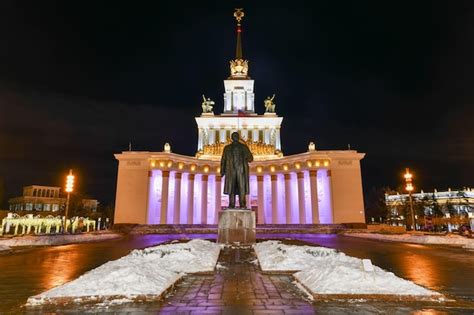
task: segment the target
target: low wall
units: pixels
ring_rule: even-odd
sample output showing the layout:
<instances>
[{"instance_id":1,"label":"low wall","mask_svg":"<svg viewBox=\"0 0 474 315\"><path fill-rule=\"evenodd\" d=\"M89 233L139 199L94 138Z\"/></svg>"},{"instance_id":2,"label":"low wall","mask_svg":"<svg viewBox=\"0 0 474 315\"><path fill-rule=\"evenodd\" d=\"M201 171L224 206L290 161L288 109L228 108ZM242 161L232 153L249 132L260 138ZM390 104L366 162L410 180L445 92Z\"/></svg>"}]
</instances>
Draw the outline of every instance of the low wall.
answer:
<instances>
[{"instance_id":1,"label":"low wall","mask_svg":"<svg viewBox=\"0 0 474 315\"><path fill-rule=\"evenodd\" d=\"M349 223L347 224L279 224L257 225L257 234L275 234L279 233L310 234L333 234L350 230L366 230L366 224L358 223ZM119 233L136 235L139 234L217 234L217 225L204 225L198 224L188 225L184 224L170 225L150 225L128 224L114 224L112 230Z\"/></svg>"}]
</instances>

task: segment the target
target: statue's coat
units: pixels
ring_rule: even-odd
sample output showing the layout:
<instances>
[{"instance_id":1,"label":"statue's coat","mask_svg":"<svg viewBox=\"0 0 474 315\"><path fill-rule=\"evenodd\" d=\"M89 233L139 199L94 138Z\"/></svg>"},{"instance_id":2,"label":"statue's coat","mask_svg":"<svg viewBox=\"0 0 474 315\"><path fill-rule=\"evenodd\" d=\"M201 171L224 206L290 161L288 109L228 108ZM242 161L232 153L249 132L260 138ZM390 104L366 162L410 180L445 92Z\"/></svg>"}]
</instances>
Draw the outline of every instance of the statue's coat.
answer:
<instances>
[{"instance_id":1,"label":"statue's coat","mask_svg":"<svg viewBox=\"0 0 474 315\"><path fill-rule=\"evenodd\" d=\"M232 195L233 194L243 196L249 194L249 165L248 163L253 161L253 156L247 145L244 144L237 141L235 141L224 147L223 154L221 160L221 175L225 177L224 194Z\"/></svg>"}]
</instances>

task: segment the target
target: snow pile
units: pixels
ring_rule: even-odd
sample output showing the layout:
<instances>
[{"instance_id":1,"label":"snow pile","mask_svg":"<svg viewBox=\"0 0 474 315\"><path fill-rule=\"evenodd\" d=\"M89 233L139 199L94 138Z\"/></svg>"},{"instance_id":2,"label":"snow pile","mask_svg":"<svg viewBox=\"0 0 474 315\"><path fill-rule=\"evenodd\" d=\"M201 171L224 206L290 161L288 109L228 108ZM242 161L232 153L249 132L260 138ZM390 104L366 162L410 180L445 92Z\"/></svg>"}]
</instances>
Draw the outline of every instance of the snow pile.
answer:
<instances>
[{"instance_id":1,"label":"snow pile","mask_svg":"<svg viewBox=\"0 0 474 315\"><path fill-rule=\"evenodd\" d=\"M122 238L122 235L114 233L89 233L85 234L69 234L61 235L63 234L51 235L35 235L17 236L6 239L0 239L0 245L3 245L11 247L22 246L37 246L58 245L62 245L75 243L90 242L110 240Z\"/></svg>"},{"instance_id":2,"label":"snow pile","mask_svg":"<svg viewBox=\"0 0 474 315\"><path fill-rule=\"evenodd\" d=\"M220 250L218 245L208 241L196 239L186 243L169 244L156 246L140 250L134 250L128 255L117 260L108 262L70 282L29 298L27 304L32 305L58 301L64 298L76 299L81 298L115 298L158 297L169 288L186 273L213 271L217 261Z\"/></svg>"},{"instance_id":3,"label":"snow pile","mask_svg":"<svg viewBox=\"0 0 474 315\"><path fill-rule=\"evenodd\" d=\"M8 246L0 244L0 252L3 251L9 251L12 249Z\"/></svg>"},{"instance_id":4,"label":"snow pile","mask_svg":"<svg viewBox=\"0 0 474 315\"><path fill-rule=\"evenodd\" d=\"M453 234L441 235L431 235L409 234L408 233L402 234L388 234L366 233L346 233L345 235L347 236L363 238L381 240L398 242L402 242L422 244L450 245L456 245L463 246L466 248L474 247L474 239L470 239L462 236Z\"/></svg>"},{"instance_id":5,"label":"snow pile","mask_svg":"<svg viewBox=\"0 0 474 315\"><path fill-rule=\"evenodd\" d=\"M439 295L439 293L426 289L411 282L400 278L376 266L371 265L370 261L348 256L333 249L321 247L285 245L278 241L267 241L254 245L262 270L267 271L299 271L294 274L295 278L314 294L360 295L367 294L422 296L430 296Z\"/></svg>"}]
</instances>

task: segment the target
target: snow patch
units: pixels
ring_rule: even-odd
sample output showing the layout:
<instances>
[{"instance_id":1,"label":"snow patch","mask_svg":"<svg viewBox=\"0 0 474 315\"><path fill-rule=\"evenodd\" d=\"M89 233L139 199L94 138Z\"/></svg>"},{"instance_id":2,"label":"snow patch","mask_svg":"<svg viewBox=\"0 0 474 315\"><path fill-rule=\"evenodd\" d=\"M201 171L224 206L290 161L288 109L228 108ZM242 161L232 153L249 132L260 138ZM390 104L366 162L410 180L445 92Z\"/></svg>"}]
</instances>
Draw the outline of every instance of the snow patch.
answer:
<instances>
[{"instance_id":1,"label":"snow patch","mask_svg":"<svg viewBox=\"0 0 474 315\"><path fill-rule=\"evenodd\" d=\"M8 246L0 244L0 252L5 251L9 251L12 249Z\"/></svg>"},{"instance_id":2,"label":"snow patch","mask_svg":"<svg viewBox=\"0 0 474 315\"><path fill-rule=\"evenodd\" d=\"M185 243L178 243L156 246L140 250L134 250L128 255L114 261L110 261L90 271L70 282L29 298L26 304L34 305L54 302L66 298L83 300L90 297L102 299L113 296L116 301L144 296L152 298L156 298L160 296L186 273L203 272L213 271L219 255L220 249L219 245L209 241L196 239Z\"/></svg>"},{"instance_id":3,"label":"snow patch","mask_svg":"<svg viewBox=\"0 0 474 315\"><path fill-rule=\"evenodd\" d=\"M449 245L462 246L465 248L474 248L474 239L467 238L462 236L453 234L441 235L434 235L412 234L404 233L406 234L388 234L366 233L345 233L344 235L346 236L387 241L398 242L403 242L421 244L444 245Z\"/></svg>"},{"instance_id":4,"label":"snow patch","mask_svg":"<svg viewBox=\"0 0 474 315\"><path fill-rule=\"evenodd\" d=\"M283 244L279 241L267 241L254 245L262 270L267 271L298 271L293 275L302 285L314 294L355 295L374 294L416 296L432 296L440 294L417 285L412 282L398 277L391 273L371 264L370 260L365 262L361 259L348 256L333 249L321 247L288 245Z\"/></svg>"}]
</instances>

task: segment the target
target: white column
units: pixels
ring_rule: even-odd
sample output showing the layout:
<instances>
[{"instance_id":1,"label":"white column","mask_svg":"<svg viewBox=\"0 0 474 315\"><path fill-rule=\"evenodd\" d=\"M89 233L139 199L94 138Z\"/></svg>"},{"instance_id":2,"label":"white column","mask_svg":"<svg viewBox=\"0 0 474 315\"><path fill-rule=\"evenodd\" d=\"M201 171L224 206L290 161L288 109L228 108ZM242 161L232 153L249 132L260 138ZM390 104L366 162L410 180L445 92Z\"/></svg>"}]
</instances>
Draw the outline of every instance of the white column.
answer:
<instances>
[{"instance_id":1,"label":"white column","mask_svg":"<svg viewBox=\"0 0 474 315\"><path fill-rule=\"evenodd\" d=\"M281 151L281 147L280 132L280 128L277 128L276 131L275 136L275 140L276 142L275 147L276 149Z\"/></svg>"},{"instance_id":2,"label":"white column","mask_svg":"<svg viewBox=\"0 0 474 315\"><path fill-rule=\"evenodd\" d=\"M226 130L224 129L220 129L219 131L218 129L219 135L219 142L225 142Z\"/></svg>"},{"instance_id":3,"label":"white column","mask_svg":"<svg viewBox=\"0 0 474 315\"><path fill-rule=\"evenodd\" d=\"M161 203L160 220L160 224L167 224L167 213L168 207L169 187L169 177L170 173L171 172L163 170L165 171L162 171L162 178Z\"/></svg>"},{"instance_id":4,"label":"white column","mask_svg":"<svg viewBox=\"0 0 474 315\"><path fill-rule=\"evenodd\" d=\"M222 190L221 181L221 177L220 175L216 175L215 178L215 207L214 224L216 224L218 223L218 219L219 211L221 211L222 206L221 205L221 188Z\"/></svg>"},{"instance_id":5,"label":"white column","mask_svg":"<svg viewBox=\"0 0 474 315\"><path fill-rule=\"evenodd\" d=\"M278 199L277 180L277 175L273 174L271 176L271 182L272 202L272 224L277 224L278 222Z\"/></svg>"},{"instance_id":6,"label":"white column","mask_svg":"<svg viewBox=\"0 0 474 315\"><path fill-rule=\"evenodd\" d=\"M266 128L265 130L264 128L264 143L269 144L270 144L271 134L271 133L270 129Z\"/></svg>"},{"instance_id":7,"label":"white column","mask_svg":"<svg viewBox=\"0 0 474 315\"><path fill-rule=\"evenodd\" d=\"M198 151L203 149L203 132L202 128L199 128L198 133Z\"/></svg>"},{"instance_id":8,"label":"white column","mask_svg":"<svg viewBox=\"0 0 474 315\"><path fill-rule=\"evenodd\" d=\"M299 220L300 224L306 224L306 220L305 201L304 180L304 172L299 172L297 173L298 191L298 200L299 216Z\"/></svg>"},{"instance_id":9,"label":"white column","mask_svg":"<svg viewBox=\"0 0 474 315\"><path fill-rule=\"evenodd\" d=\"M188 207L187 212L187 224L193 224L194 206L194 184L195 174L188 173L188 194L187 199L188 197L187 204Z\"/></svg>"},{"instance_id":10,"label":"white column","mask_svg":"<svg viewBox=\"0 0 474 315\"><path fill-rule=\"evenodd\" d=\"M204 173L201 177L201 224L207 224L207 215L208 195L208 175Z\"/></svg>"},{"instance_id":11,"label":"white column","mask_svg":"<svg viewBox=\"0 0 474 315\"><path fill-rule=\"evenodd\" d=\"M311 198L312 218L312 223L315 224L319 224L319 210L318 199L317 178L317 170L311 170L309 171L310 177L310 186Z\"/></svg>"},{"instance_id":12,"label":"white column","mask_svg":"<svg viewBox=\"0 0 474 315\"><path fill-rule=\"evenodd\" d=\"M242 128L241 133L242 138L246 140L247 142L249 138L248 135L248 131L247 129L243 129Z\"/></svg>"},{"instance_id":13,"label":"white column","mask_svg":"<svg viewBox=\"0 0 474 315\"><path fill-rule=\"evenodd\" d=\"M255 128L252 132L253 132L252 141L257 142L259 139L259 129Z\"/></svg>"},{"instance_id":14,"label":"white column","mask_svg":"<svg viewBox=\"0 0 474 315\"><path fill-rule=\"evenodd\" d=\"M291 220L291 204L292 200L291 191L291 174L287 173L284 174L285 186L285 204L286 222L284 223L288 224L292 223Z\"/></svg>"},{"instance_id":15,"label":"white column","mask_svg":"<svg viewBox=\"0 0 474 315\"><path fill-rule=\"evenodd\" d=\"M258 207L258 215L257 220L258 224L264 224L264 197L264 176L262 175L257 175L257 187Z\"/></svg>"},{"instance_id":16,"label":"white column","mask_svg":"<svg viewBox=\"0 0 474 315\"><path fill-rule=\"evenodd\" d=\"M175 173L174 190L174 206L173 223L175 224L179 224L180 222L180 215L181 187L181 183L182 173L177 172Z\"/></svg>"}]
</instances>

